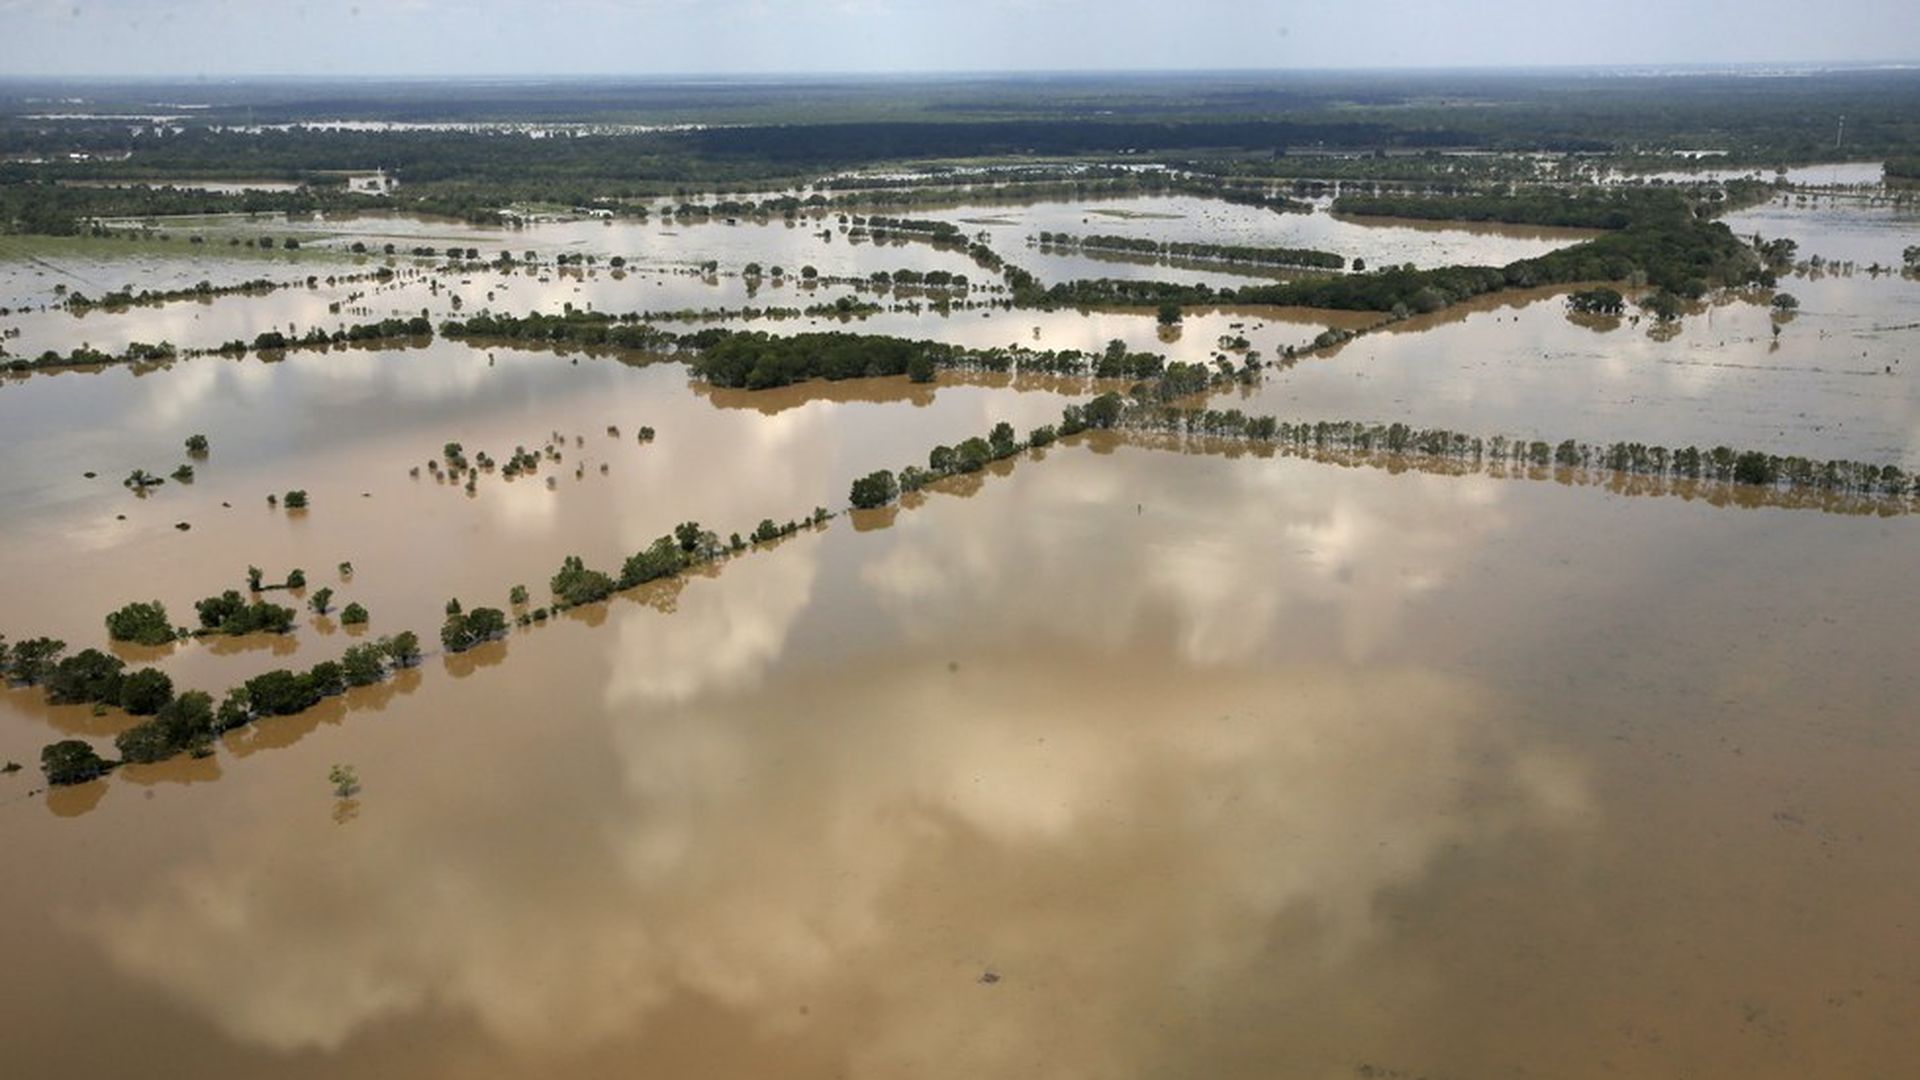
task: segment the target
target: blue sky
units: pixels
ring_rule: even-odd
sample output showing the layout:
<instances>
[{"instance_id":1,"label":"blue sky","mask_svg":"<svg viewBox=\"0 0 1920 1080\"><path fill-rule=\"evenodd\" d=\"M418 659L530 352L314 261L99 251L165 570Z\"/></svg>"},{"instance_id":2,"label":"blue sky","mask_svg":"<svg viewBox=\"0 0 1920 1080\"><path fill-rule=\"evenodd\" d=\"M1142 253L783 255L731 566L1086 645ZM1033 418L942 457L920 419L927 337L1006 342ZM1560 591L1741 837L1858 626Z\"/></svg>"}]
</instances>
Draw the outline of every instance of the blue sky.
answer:
<instances>
[{"instance_id":1,"label":"blue sky","mask_svg":"<svg viewBox=\"0 0 1920 1080\"><path fill-rule=\"evenodd\" d=\"M1920 60L1920 3L1915 0L1829 0L1815 5L1781 0L1613 0L1603 3L1346 0L1247 2L1243 0L968 0L466 0L0 0L0 73L15 75L223 76L257 74L333 75L608 74L1256 69L1741 63L1838 63Z\"/></svg>"}]
</instances>

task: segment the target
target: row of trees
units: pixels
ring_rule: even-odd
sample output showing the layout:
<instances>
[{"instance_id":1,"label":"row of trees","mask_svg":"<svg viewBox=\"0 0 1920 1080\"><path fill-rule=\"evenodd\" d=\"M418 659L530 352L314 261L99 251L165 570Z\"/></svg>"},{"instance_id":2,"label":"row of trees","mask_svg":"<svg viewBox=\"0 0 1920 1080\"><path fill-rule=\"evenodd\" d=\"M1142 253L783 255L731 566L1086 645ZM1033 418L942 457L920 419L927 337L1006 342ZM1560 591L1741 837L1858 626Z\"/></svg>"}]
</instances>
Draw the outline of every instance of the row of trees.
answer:
<instances>
[{"instance_id":1,"label":"row of trees","mask_svg":"<svg viewBox=\"0 0 1920 1080\"><path fill-rule=\"evenodd\" d=\"M170 342L156 343L132 342L119 353L109 353L83 345L75 348L64 354L51 350L44 351L36 357L13 357L0 352L0 368L17 373L68 368L111 366L109 365L159 362L173 359L179 352Z\"/></svg>"},{"instance_id":2,"label":"row of trees","mask_svg":"<svg viewBox=\"0 0 1920 1080\"><path fill-rule=\"evenodd\" d=\"M1155 240L1148 238L1101 234L1078 236L1069 233L1041 231L1037 238L1041 245L1067 249L1120 252L1161 257L1255 265L1331 270L1345 270L1346 260L1342 255L1313 249Z\"/></svg>"},{"instance_id":3,"label":"row of trees","mask_svg":"<svg viewBox=\"0 0 1920 1080\"><path fill-rule=\"evenodd\" d=\"M1075 435L1092 428L1113 428L1125 414L1125 401L1118 393L1108 392L1091 399L1087 404L1065 406L1059 424L1039 425L1022 441L1010 423L999 421L984 437L974 436L954 445L938 445L929 452L926 466L908 465L897 472L881 469L853 481L849 500L854 509L875 509L889 504L903 494L910 493L946 477L977 472L996 461L1007 459L1027 449L1045 448L1061 438Z\"/></svg>"},{"instance_id":4,"label":"row of trees","mask_svg":"<svg viewBox=\"0 0 1920 1080\"><path fill-rule=\"evenodd\" d=\"M0 638L0 671L11 684L43 687L50 703L57 705L92 704L97 709L115 705L143 719L114 738L119 761L105 760L84 740L61 740L42 749L42 771L51 784L81 783L99 776L117 764L158 762L182 753L207 754L215 736L264 716L291 715L354 686L370 685L386 677L392 668L415 665L421 657L417 637L408 632L350 648L340 661L325 661L304 672L277 670L258 675L229 691L216 709L212 695L192 689L176 695L171 678L154 667L129 670L121 659L91 648L64 657L65 643L51 638L29 639L10 646Z\"/></svg>"},{"instance_id":5,"label":"row of trees","mask_svg":"<svg viewBox=\"0 0 1920 1080\"><path fill-rule=\"evenodd\" d=\"M291 336L279 331L267 331L256 335L251 347L255 352L274 352L292 348L321 347L344 344L361 344L405 338L430 338L433 333L432 322L424 316L415 316L407 319L391 318L372 323L356 324L330 331L315 327L301 335Z\"/></svg>"},{"instance_id":6,"label":"row of trees","mask_svg":"<svg viewBox=\"0 0 1920 1080\"><path fill-rule=\"evenodd\" d=\"M638 314L618 315L574 309L570 309L560 314L531 313L525 316L495 315L483 312L463 320L449 320L441 324L441 334L454 339L523 340L653 351L671 347L674 336L642 322Z\"/></svg>"},{"instance_id":7,"label":"row of trees","mask_svg":"<svg viewBox=\"0 0 1920 1080\"><path fill-rule=\"evenodd\" d=\"M1435 311L1462 300L1497 291L1585 281L1640 281L1695 299L1714 286L1769 282L1771 278L1750 248L1722 224L1689 217L1636 223L1586 242L1501 267L1455 266L1423 270L1405 266L1340 277L1241 288L1231 297L1237 302L1388 312L1396 315Z\"/></svg>"},{"instance_id":8,"label":"row of trees","mask_svg":"<svg viewBox=\"0 0 1920 1080\"><path fill-rule=\"evenodd\" d=\"M932 381L936 370L1011 371L1093 377L1147 379L1161 375L1166 361L1158 354L1131 351L1117 338L1102 352L1013 348L971 349L942 342L840 332L815 332L785 336L713 328L678 338L679 348L691 354L689 365L696 375L717 386L762 390L817 378L832 380L905 374L917 382Z\"/></svg>"},{"instance_id":9,"label":"row of trees","mask_svg":"<svg viewBox=\"0 0 1920 1080\"><path fill-rule=\"evenodd\" d=\"M1624 228L1650 212L1671 213L1685 209L1685 198L1678 192L1667 189L1640 187L1588 188L1575 192L1546 188L1524 191L1508 191L1446 195L1399 194L1341 195L1331 205L1334 213L1362 216L1383 216L1435 221L1464 221L1613 230Z\"/></svg>"},{"instance_id":10,"label":"row of trees","mask_svg":"<svg viewBox=\"0 0 1920 1080\"><path fill-rule=\"evenodd\" d=\"M1632 442L1592 444L1570 439L1558 441L1500 436L1486 438L1443 429L1351 421L1281 422L1270 416L1247 415L1239 410L1196 409L1137 403L1126 408L1116 424L1130 429L1174 435L1247 440L1297 449L1454 460L1473 464L1507 462L1618 475L1737 484L1786 490L1808 490L1891 499L1920 498L1920 476L1895 466L1840 459L1824 460L1725 447L1669 447Z\"/></svg>"},{"instance_id":11,"label":"row of trees","mask_svg":"<svg viewBox=\"0 0 1920 1080\"><path fill-rule=\"evenodd\" d=\"M139 305L152 305L187 299L204 300L233 295L262 295L294 286L293 282L283 283L261 278L224 286L215 286L209 281L203 280L191 287L159 290L144 289L136 293L130 287L106 293L96 299L77 292L68 294L64 302L68 309L77 313L97 308L118 309Z\"/></svg>"}]
</instances>

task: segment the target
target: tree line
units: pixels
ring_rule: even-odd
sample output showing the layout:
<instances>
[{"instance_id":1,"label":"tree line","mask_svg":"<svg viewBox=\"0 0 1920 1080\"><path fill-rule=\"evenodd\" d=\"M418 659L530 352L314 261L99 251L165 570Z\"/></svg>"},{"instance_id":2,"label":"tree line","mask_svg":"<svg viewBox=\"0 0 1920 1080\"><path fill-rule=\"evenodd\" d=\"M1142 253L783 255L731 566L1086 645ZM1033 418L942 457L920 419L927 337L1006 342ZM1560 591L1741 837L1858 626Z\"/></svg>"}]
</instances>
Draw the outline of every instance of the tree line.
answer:
<instances>
[{"instance_id":1,"label":"tree line","mask_svg":"<svg viewBox=\"0 0 1920 1080\"><path fill-rule=\"evenodd\" d=\"M1101 378L1151 379L1162 375L1166 362L1160 354L1129 351L1124 342L1114 340L1104 351L1036 350L1014 347L972 349L941 342L831 331L778 336L756 331L731 331L715 328L679 337L677 347L691 355L687 362L695 375L719 387L766 389L817 378L829 380L905 375L917 382L931 382L937 370L953 370L1036 373Z\"/></svg>"},{"instance_id":2,"label":"tree line","mask_svg":"<svg viewBox=\"0 0 1920 1080\"><path fill-rule=\"evenodd\" d=\"M339 661L324 661L305 671L273 670L254 677L229 690L216 706L212 695L195 689L176 693L171 678L154 667L129 670L123 660L90 647L67 656L65 641L42 637L9 644L0 637L0 673L10 684L43 688L50 704L121 708L130 715L145 718L114 737L119 761L105 759L84 739L59 740L42 748L41 765L49 784L78 784L98 777L119 764L159 762L183 753L208 756L214 737L264 717L296 714L353 686L373 685L397 668L412 666L421 658L416 635L403 633L349 648Z\"/></svg>"},{"instance_id":3,"label":"tree line","mask_svg":"<svg viewBox=\"0 0 1920 1080\"><path fill-rule=\"evenodd\" d=\"M1808 490L1898 500L1920 497L1920 476L1893 465L1842 459L1825 460L1726 447L1670 447L1625 441L1602 444L1498 435L1488 438L1445 429L1355 421L1283 421L1238 410L1199 409L1135 402L1124 409L1114 426L1151 433L1241 440L1306 450L1450 460L1478 465L1504 463L1568 469L1598 474L1723 483L1785 491Z\"/></svg>"},{"instance_id":4,"label":"tree line","mask_svg":"<svg viewBox=\"0 0 1920 1080\"><path fill-rule=\"evenodd\" d=\"M1304 248L1221 244L1154 240L1146 238L1096 234L1082 237L1067 233L1043 231L1036 237L1041 245L1070 249L1125 252L1169 258L1178 258L1243 264L1331 270L1345 270L1347 260L1339 254Z\"/></svg>"}]
</instances>

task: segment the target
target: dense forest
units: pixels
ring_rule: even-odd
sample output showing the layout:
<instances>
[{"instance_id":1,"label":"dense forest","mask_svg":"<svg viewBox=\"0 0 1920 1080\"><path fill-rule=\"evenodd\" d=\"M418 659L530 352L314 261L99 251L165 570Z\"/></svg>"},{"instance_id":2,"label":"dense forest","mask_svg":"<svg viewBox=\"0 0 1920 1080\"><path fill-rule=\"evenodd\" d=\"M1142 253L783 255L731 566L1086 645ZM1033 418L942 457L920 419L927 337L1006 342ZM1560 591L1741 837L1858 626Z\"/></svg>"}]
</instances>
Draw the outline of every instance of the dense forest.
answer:
<instances>
[{"instance_id":1,"label":"dense forest","mask_svg":"<svg viewBox=\"0 0 1920 1080\"><path fill-rule=\"evenodd\" d=\"M1301 180L1295 199L1331 177L1428 183L1525 178L1513 156L1438 156L1439 150L1520 151L1643 165L1671 164L1675 148L1715 146L1724 165L1771 167L1809 160L1892 157L1889 176L1909 177L1920 138L1920 72L1860 70L1765 78L1746 73L1620 78L1591 73L1286 74L1170 77L984 78L932 85L876 80L766 82L719 86L586 79L512 88L479 84L298 83L166 86L111 82L90 88L90 105L59 119L38 116L31 81L0 88L0 228L61 233L83 218L244 209L275 211L398 208L484 220L508 204L612 205L693 191L787 188L868 166L935 160L1049 163L1092 157L1174 166L1187 175ZM303 191L235 194L161 190L171 181L273 179L312 185ZM339 174L377 169L400 179L400 190L389 196L348 196ZM162 123L130 124L115 114L150 109L153 101L204 101L207 109ZM456 127L379 129L300 126L304 121L344 118L451 121ZM1216 197L1298 209L1297 201L1254 185L1219 191ZM150 190L56 188L53 180L147 182Z\"/></svg>"}]
</instances>

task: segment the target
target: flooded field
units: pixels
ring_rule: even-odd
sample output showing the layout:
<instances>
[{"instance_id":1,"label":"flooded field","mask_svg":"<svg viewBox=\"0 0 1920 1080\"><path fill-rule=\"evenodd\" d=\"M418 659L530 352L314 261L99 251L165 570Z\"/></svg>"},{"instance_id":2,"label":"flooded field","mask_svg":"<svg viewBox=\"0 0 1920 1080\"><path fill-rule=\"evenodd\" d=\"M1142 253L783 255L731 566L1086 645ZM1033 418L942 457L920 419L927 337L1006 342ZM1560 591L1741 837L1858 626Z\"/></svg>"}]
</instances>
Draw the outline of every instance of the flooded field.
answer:
<instances>
[{"instance_id":1,"label":"flooded field","mask_svg":"<svg viewBox=\"0 0 1920 1080\"><path fill-rule=\"evenodd\" d=\"M1416 319L1307 357L1268 378L1233 404L1249 411L1302 419L1396 420L1492 435L1770 448L1773 452L1903 463L1920 462L1920 371L1913 354L1920 341L1920 282L1858 275L1785 278L1780 285L1803 305L1775 339L1764 293L1703 304L1672 329L1658 329L1647 319L1570 316L1560 291L1514 294Z\"/></svg>"},{"instance_id":2,"label":"flooded field","mask_svg":"<svg viewBox=\"0 0 1920 1080\"><path fill-rule=\"evenodd\" d=\"M548 580L569 554L606 571L687 520L726 535L846 505L852 481L1010 422L1021 435L1120 383L1028 375L858 379L753 392L705 385L678 359L439 340L16 375L0 381L0 632L107 649L102 616L127 601L159 599L185 624L197 599L303 568L309 586L265 595L301 607L322 585L371 611L364 628L301 609L294 632L111 650L214 693L274 667L307 667L402 629L429 643L418 668L220 736L210 756L122 766L104 779L49 790L36 769L43 744L76 736L108 753L133 717L0 687L0 832L16 871L0 898L0 951L21 975L0 991L0 1059L21 1076L222 1076L1373 1077L1900 1075L1920 1024L1917 850L1919 519L1634 493L1538 473L1346 467L1221 445L1188 454L1139 435L1093 431L538 623L457 655L436 645L447 600L507 608L515 584L549 604ZM0 264L10 354L158 340L201 349L259 333L427 314L706 310L879 299L864 318L661 318L663 328L841 329L982 346L1145 350L1205 362L1237 335L1270 361L1330 326L1366 332L1206 401L1290 419L1402 421L1478 434L1729 446L1920 466L1920 282L1811 269L1779 281L1801 306L1776 324L1766 292L1716 295L1673 325L1569 315L1562 291L1511 293L1382 326L1376 313L1190 308L1177 328L1144 311L1035 311L793 281L801 265L835 279L909 267L992 277L956 251L850 242L834 223L555 222L508 231L399 218L169 221L170 240L5 241ZM1584 235L1352 222L1180 198L939 210L1044 277L1190 271L1029 249L1038 230L1322 248L1375 263L1509 262ZM1731 223L1833 258L1898 260L1906 219L1846 201L1750 209ZM53 291L303 279L312 287L74 314ZM406 249L471 243L484 253L594 254L594 267L445 270ZM533 476L482 473L471 493L428 468L450 442L505 462L519 446L547 455ZM192 462L193 477L136 494L121 478ZM264 231L303 237L294 253L226 244ZM393 280L324 281L377 268L396 244ZM359 789L336 798L328 771L353 765Z\"/></svg>"},{"instance_id":3,"label":"flooded field","mask_svg":"<svg viewBox=\"0 0 1920 1080\"><path fill-rule=\"evenodd\" d=\"M633 1064L805 1076L1155 1075L1177 1058L1212 1075L1315 1075L1803 1075L1836 1064L1869 1073L1905 1057L1920 969L1907 913L1920 866L1887 809L1911 804L1916 733L1884 722L1920 702L1906 635L1920 559L1909 525L1793 512L1741 513L1529 483L1338 470L1314 464L1063 446L964 492L936 493L880 530L839 525L685 586L669 614L623 598L592 618L514 637L468 672L435 662L378 703L354 700L208 761L143 768L51 797L10 798L0 832L26 873L6 893L8 956L61 980L6 990L10 1059L26 1070L116 1074L166 1048L164 1074L401 1075L630 1075ZM319 779L338 760L360 763L365 791L338 803ZM81 1025L105 1013L134 1039L86 1040Z\"/></svg>"},{"instance_id":4,"label":"flooded field","mask_svg":"<svg viewBox=\"0 0 1920 1080\"><path fill-rule=\"evenodd\" d=\"M1786 238L1796 242L1802 259L1817 255L1826 261L1852 261L1862 268L1876 263L1883 267L1899 268L1905 248L1920 243L1920 205L1897 205L1888 200L1853 197L1817 197L1804 204L1783 199L1728 215L1725 220L1731 229L1744 236L1757 233L1769 239Z\"/></svg>"},{"instance_id":5,"label":"flooded field","mask_svg":"<svg viewBox=\"0 0 1920 1080\"><path fill-rule=\"evenodd\" d=\"M69 587L9 597L4 632L14 639L45 634L77 642L99 637L102 616L132 599L161 599L180 622L193 619L193 601L242 585L245 568L259 564L276 582L294 567L372 611L371 634L436 631L447 598L504 607L511 585L542 586L568 553L611 566L685 519L747 534L762 518L802 518L818 505L839 506L852 479L874 469L922 462L933 444L959 442L1005 419L1023 430L1057 418L1068 397L1057 390L987 386L914 387L899 378L746 396L692 387L678 362L633 368L618 361L440 343L425 349L295 353L276 363L203 357L148 372L125 368L33 378L0 391L0 420L19 463L0 483L0 528L8 537L5 577L20 582L65 579ZM297 656L304 665L342 651L354 638L333 619L309 618L292 637L169 647L152 660L190 685L224 687ZM424 470L449 441L505 461L519 445L539 450L559 431L561 457L533 477L483 477L472 496ZM136 495L120 482L135 467L163 476L188 458L181 445L194 432L207 435L213 448L192 479ZM307 490L313 505L305 512L271 508L266 498L293 489ZM651 444L635 438L642 425L657 429ZM350 581L334 573L341 561L354 564ZM70 708L75 723L88 722L86 708ZM8 741L15 758L36 749Z\"/></svg>"},{"instance_id":6,"label":"flooded field","mask_svg":"<svg viewBox=\"0 0 1920 1080\"><path fill-rule=\"evenodd\" d=\"M1021 243L1043 231L1085 235L1113 235L1162 241L1304 248L1330 252L1374 266L1405 264L1428 267L1466 263L1498 265L1543 254L1593 235L1589 231L1464 223L1439 223L1336 217L1321 205L1312 213L1287 213L1190 196L1157 196L1075 202L970 206L913 214L944 220L990 235L993 247L1048 281L1088 277L1144 277L1234 285L1265 274L1250 267L1215 276L1174 265L1160 265L1120 256L1019 249Z\"/></svg>"}]
</instances>

